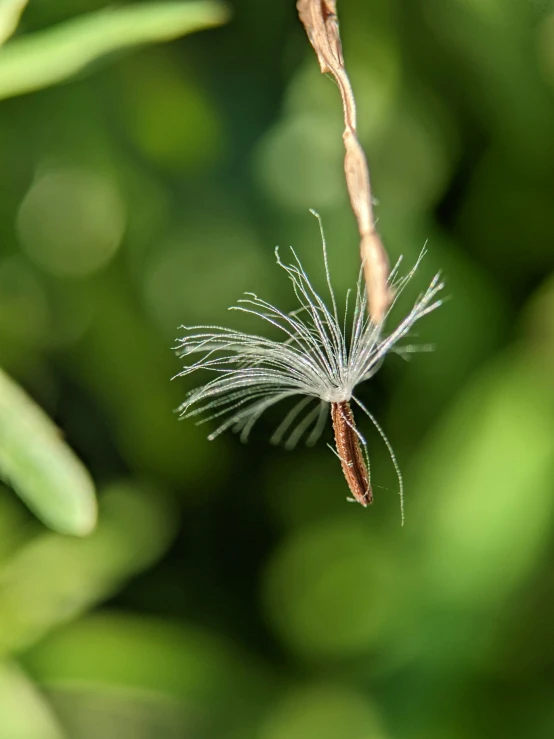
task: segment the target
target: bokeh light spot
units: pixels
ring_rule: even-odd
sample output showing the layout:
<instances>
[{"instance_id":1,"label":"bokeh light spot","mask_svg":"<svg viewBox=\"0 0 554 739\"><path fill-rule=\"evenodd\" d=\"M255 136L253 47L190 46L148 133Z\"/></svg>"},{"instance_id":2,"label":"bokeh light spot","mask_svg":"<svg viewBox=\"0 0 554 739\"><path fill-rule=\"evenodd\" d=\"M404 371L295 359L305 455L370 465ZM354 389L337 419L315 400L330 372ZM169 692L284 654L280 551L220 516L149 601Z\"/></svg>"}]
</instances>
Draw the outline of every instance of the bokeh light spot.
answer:
<instances>
[{"instance_id":1,"label":"bokeh light spot","mask_svg":"<svg viewBox=\"0 0 554 739\"><path fill-rule=\"evenodd\" d=\"M196 170L211 166L220 156L224 148L223 132L218 114L207 92L199 86L193 75L187 76L181 66L176 64L160 50L150 50L138 64L134 59L131 74L125 80L123 91L124 106L122 112L125 118L124 123L132 139L144 155L164 169L180 172L183 168ZM137 76L137 65L140 71Z\"/></svg>"},{"instance_id":2,"label":"bokeh light spot","mask_svg":"<svg viewBox=\"0 0 554 739\"><path fill-rule=\"evenodd\" d=\"M311 207L320 208L337 204L346 199L346 191L342 180L343 154L341 138L341 128L324 116L312 115L304 115L279 122L271 129L262 142L257 154L256 168L261 181L271 197L281 205L293 211L304 211Z\"/></svg>"},{"instance_id":3,"label":"bokeh light spot","mask_svg":"<svg viewBox=\"0 0 554 739\"><path fill-rule=\"evenodd\" d=\"M71 167L64 167L51 170L39 175L22 201L17 218L18 235L27 254L36 264L49 273L63 277L82 277L94 272L102 267L112 258L121 242L125 227L125 207L117 188L109 177L104 174Z\"/></svg>"},{"instance_id":4,"label":"bokeh light spot","mask_svg":"<svg viewBox=\"0 0 554 739\"><path fill-rule=\"evenodd\" d=\"M39 281L27 265L23 263L23 259L12 257L0 261L0 336L16 339L18 343L25 344L42 345L48 342L50 327L50 312L46 296Z\"/></svg>"},{"instance_id":5,"label":"bokeh light spot","mask_svg":"<svg viewBox=\"0 0 554 739\"><path fill-rule=\"evenodd\" d=\"M320 523L296 531L277 551L266 573L265 587L266 605L269 619L282 638L294 649L315 656L335 657L363 652L379 638L391 607L389 584L392 579L387 555L360 522L347 520L334 520Z\"/></svg>"},{"instance_id":6,"label":"bokeh light spot","mask_svg":"<svg viewBox=\"0 0 554 739\"><path fill-rule=\"evenodd\" d=\"M270 292L265 271L271 269L274 276L279 277L272 252L268 247L265 257L253 232L238 221L223 219L199 226L192 225L159 245L149 261L144 278L144 291L146 306L159 327L172 337L176 335L177 327L183 324L187 325L225 322L229 319L235 328L244 324L244 314L236 313L229 317L226 311L248 290L258 290L266 295Z\"/></svg>"},{"instance_id":7,"label":"bokeh light spot","mask_svg":"<svg viewBox=\"0 0 554 739\"><path fill-rule=\"evenodd\" d=\"M267 717L261 732L261 739L338 739L384 739L385 735L380 727L372 706L363 696L343 686L319 685L301 688L289 694Z\"/></svg>"}]
</instances>

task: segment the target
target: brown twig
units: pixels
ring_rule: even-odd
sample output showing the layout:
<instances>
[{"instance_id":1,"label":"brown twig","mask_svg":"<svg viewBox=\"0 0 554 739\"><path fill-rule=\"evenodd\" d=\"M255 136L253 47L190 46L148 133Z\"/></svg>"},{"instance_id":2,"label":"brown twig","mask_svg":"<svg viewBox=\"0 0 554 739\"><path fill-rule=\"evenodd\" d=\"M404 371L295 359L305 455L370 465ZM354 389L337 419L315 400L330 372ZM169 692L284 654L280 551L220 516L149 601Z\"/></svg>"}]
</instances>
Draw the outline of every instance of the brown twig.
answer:
<instances>
[{"instance_id":1,"label":"brown twig","mask_svg":"<svg viewBox=\"0 0 554 739\"><path fill-rule=\"evenodd\" d=\"M368 306L370 317L376 324L381 322L391 301L391 291L387 281L389 273L389 264L386 252L375 227L368 167L364 152L357 138L355 101L351 85L345 69L336 12L336 0L298 0L297 5L298 14L317 56L323 74L331 73L338 84L342 98L345 126L343 137L345 148L345 160L344 165L347 187L353 211L356 217L360 236L360 250L368 296Z\"/></svg>"}]
</instances>

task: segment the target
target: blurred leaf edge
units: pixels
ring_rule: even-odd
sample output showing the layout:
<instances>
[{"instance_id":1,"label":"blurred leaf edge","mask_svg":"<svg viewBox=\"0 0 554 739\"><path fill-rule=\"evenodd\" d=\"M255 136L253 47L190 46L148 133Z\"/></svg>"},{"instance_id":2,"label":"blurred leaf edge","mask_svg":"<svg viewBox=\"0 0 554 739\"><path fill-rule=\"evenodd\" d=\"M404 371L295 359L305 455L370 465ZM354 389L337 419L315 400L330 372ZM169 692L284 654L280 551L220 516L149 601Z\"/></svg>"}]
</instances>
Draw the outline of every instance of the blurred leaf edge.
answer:
<instances>
[{"instance_id":1,"label":"blurred leaf edge","mask_svg":"<svg viewBox=\"0 0 554 739\"><path fill-rule=\"evenodd\" d=\"M34 401L7 375L0 369L0 476L16 493L43 523L59 533L81 536L91 533L96 526L97 508L95 486L87 470L72 450L64 441L57 427Z\"/></svg>"},{"instance_id":2,"label":"blurred leaf edge","mask_svg":"<svg viewBox=\"0 0 554 739\"><path fill-rule=\"evenodd\" d=\"M190 33L223 24L230 18L230 7L218 0L195 0L184 2L174 0L169 2L153 3L141 3L119 8L110 7L69 20L52 27L15 39L0 49L0 100L31 92L62 82L80 72L92 62L112 52L149 43L169 41ZM14 29L7 29L9 35ZM0 43L3 38L0 30Z\"/></svg>"}]
</instances>

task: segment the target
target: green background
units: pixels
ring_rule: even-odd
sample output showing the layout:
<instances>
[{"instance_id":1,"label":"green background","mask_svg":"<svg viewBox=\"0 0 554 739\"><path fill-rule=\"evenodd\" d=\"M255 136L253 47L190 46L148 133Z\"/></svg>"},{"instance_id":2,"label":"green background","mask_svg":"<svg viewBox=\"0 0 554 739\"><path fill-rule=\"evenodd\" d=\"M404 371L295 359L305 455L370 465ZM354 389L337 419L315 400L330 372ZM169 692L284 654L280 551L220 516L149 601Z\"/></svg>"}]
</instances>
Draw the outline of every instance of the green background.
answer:
<instances>
[{"instance_id":1,"label":"green background","mask_svg":"<svg viewBox=\"0 0 554 739\"><path fill-rule=\"evenodd\" d=\"M317 286L324 287L320 240L310 207L323 217L333 280L341 300L358 275L358 240L343 180L340 98L332 80L322 75L290 0L235 0L230 24L159 45L113 52L91 62L68 82L0 101L0 364L49 414L88 469L99 491L99 525L92 535L78 539L48 531L5 486L0 491L0 739L433 739L550 738L554 733L554 52L553 3L527 0L339 0L345 59L357 97L360 136L370 162L379 228L393 261L402 253L410 266L427 242L428 254L410 287L412 299L441 268L449 301L418 325L417 340L437 347L407 362L393 355L360 393L395 447L406 482L406 526L401 527L394 471L379 436L360 420L370 446L376 501L368 510L350 504L338 461L324 443L333 439L329 426L318 447L287 452L267 443L282 414L277 407L260 420L246 446L230 433L208 443L212 426L179 421L173 411L202 377L172 378L182 366L171 350L182 324L220 324L260 332L260 324L225 309L248 289L288 310L295 307L289 281L274 263L273 247L293 245ZM0 93L4 84L2 54L22 38L105 6L100 0L52 0L30 3L15 36L0 51Z\"/></svg>"}]
</instances>

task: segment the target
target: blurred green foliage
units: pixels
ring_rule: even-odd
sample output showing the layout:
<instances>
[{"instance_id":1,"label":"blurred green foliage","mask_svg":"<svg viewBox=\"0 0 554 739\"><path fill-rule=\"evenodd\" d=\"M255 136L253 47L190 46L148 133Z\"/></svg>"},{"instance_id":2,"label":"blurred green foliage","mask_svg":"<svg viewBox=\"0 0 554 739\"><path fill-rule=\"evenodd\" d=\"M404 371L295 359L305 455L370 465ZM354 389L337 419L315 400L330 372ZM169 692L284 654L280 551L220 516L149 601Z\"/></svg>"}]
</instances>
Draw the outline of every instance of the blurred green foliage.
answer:
<instances>
[{"instance_id":1,"label":"blurred green foliage","mask_svg":"<svg viewBox=\"0 0 554 739\"><path fill-rule=\"evenodd\" d=\"M13 487L37 515L53 528L64 533L83 535L89 534L96 524L96 503L94 486L86 470L69 448L60 438L59 431L42 412L1 369L0 372L0 473Z\"/></svg>"},{"instance_id":2,"label":"blurred green foliage","mask_svg":"<svg viewBox=\"0 0 554 739\"><path fill-rule=\"evenodd\" d=\"M173 411L199 377L169 381L181 368L170 349L180 324L217 323L261 331L259 324L225 309L246 289L292 309L290 287L274 264L273 247L293 244L317 285L323 282L319 234L309 206L322 213L336 290L344 298L358 271L357 237L343 181L340 100L335 84L322 75L290 1L235 0L230 25L166 44L122 52L126 46L170 38L223 21L218 5L205 3L129 2L110 10L103 0L32 2L17 2L3 0L0 11L0 96L0 174L0 364L54 421L60 434L10 380L0 380L0 455L24 462L5 477L37 513L63 531L72 530L80 483L90 504L92 482L79 466L77 481L52 473L70 445L82 460L99 491L98 528L80 540L45 530L6 488L0 490L0 739L183 739L431 739L550 738L554 731L553 683L554 406L554 5L550 2L483 0L339 0L344 52L357 97L361 135L370 163L381 233L392 257L412 263L426 241L429 250L412 290L422 289L435 269L443 269L451 299L421 326L418 339L437 348L406 363L392 356L362 395L394 444L406 483L406 526L401 528L394 474L379 436L368 429L377 502L367 511L348 503L339 463L324 444L287 453L266 443L281 414L264 417L246 447L230 434L208 443L208 427L177 421ZM192 7L216 14L189 24Z\"/></svg>"},{"instance_id":3,"label":"blurred green foliage","mask_svg":"<svg viewBox=\"0 0 554 739\"><path fill-rule=\"evenodd\" d=\"M70 76L107 52L150 41L170 40L183 34L221 23L228 17L224 6L209 1L146 5L93 13L42 32L34 33L16 40L0 51L0 98L21 94L53 84ZM107 262L118 247L125 231L125 207L115 188L101 177L81 171L57 169L40 177L19 208L18 229L22 243L31 253L30 258L51 274L81 276L97 270ZM95 494L91 480L71 451L58 436L57 429L30 399L0 369L0 473L39 516L53 528L63 533L82 535L89 533L96 523ZM17 28L26 0L6 0L0 7L0 47Z\"/></svg>"}]
</instances>

